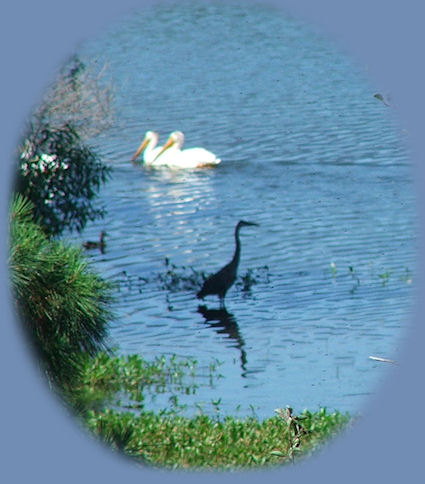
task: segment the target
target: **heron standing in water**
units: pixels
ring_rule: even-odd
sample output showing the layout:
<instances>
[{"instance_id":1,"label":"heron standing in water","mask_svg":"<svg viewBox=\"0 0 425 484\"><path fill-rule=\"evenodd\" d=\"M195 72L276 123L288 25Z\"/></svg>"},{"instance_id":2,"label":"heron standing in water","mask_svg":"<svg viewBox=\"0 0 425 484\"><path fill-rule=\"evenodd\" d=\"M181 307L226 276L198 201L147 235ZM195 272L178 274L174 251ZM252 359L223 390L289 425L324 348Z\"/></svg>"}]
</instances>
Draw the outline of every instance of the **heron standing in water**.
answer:
<instances>
[{"instance_id":1,"label":"heron standing in water","mask_svg":"<svg viewBox=\"0 0 425 484\"><path fill-rule=\"evenodd\" d=\"M258 226L258 224L241 220L238 223L235 228L235 251L232 260L220 270L206 279L201 289L197 294L197 298L203 299L206 295L218 295L220 300L220 307L224 309L224 300L226 293L236 280L238 266L240 258L241 245L239 237L239 232L242 226Z\"/></svg>"}]
</instances>

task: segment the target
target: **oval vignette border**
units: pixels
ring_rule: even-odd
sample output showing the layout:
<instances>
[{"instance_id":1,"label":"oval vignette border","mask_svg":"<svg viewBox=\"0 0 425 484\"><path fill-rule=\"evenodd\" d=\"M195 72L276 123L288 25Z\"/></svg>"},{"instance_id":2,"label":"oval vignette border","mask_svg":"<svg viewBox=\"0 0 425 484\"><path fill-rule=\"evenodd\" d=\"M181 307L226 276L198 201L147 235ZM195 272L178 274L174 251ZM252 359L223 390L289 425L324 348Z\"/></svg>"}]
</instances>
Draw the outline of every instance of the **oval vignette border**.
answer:
<instances>
[{"instance_id":1,"label":"oval vignette border","mask_svg":"<svg viewBox=\"0 0 425 484\"><path fill-rule=\"evenodd\" d=\"M123 479L146 479L153 483L172 482L256 482L264 476L272 483L286 478L308 483L323 478L329 483L374 482L397 483L421 473L422 420L418 410L424 405L424 392L420 387L423 380L421 355L424 327L420 317L424 312L422 297L417 298L414 319L408 330L408 342L400 353L401 364L368 406L370 413L345 437L337 438L324 451L295 466L276 470L228 474L171 473L132 466L124 459L116 457L88 437L65 412L38 377L24 341L14 321L15 317L8 297L8 278L5 261L7 254L7 210L11 176L11 162L25 119L39 99L55 71L78 46L79 42L91 37L114 21L118 15L156 2L145 0L101 0L65 2L16 0L8 2L1 20L0 34L5 53L2 69L2 111L1 136L3 149L1 191L1 305L3 312L0 355L3 387L1 403L3 422L1 441L2 468L0 472L4 482L28 482L41 477L45 483L97 482L114 483ZM268 0L259 0L254 3L280 6L287 12L328 35L330 39L361 64L369 66L372 84L392 92L401 125L408 130L421 223L425 204L420 188L424 185L425 167L420 165L425 157L422 114L425 110L423 46L425 38L422 22L425 6L420 0L389 1L381 0ZM418 285L423 264L421 259L416 267ZM424 295L424 285L417 290ZM423 222L420 237L422 243Z\"/></svg>"}]
</instances>

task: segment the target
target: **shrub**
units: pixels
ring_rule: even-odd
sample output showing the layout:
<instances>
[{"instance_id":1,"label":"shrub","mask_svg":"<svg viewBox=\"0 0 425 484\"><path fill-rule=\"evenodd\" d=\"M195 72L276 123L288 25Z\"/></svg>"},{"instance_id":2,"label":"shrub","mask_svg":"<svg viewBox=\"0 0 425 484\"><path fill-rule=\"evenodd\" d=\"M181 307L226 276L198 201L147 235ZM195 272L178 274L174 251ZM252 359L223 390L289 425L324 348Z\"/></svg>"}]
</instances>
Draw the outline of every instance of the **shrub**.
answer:
<instances>
[{"instance_id":1,"label":"shrub","mask_svg":"<svg viewBox=\"0 0 425 484\"><path fill-rule=\"evenodd\" d=\"M10 252L9 265L15 306L24 326L28 331L31 345L39 355L43 367L50 381L62 387L71 382L81 371L83 356L93 355L105 346L103 341L106 333L108 321L112 316L108 308L111 297L111 289L108 283L90 269L79 248L66 246L61 241L50 241L37 224L32 221L32 204L19 194L12 202L10 221Z\"/></svg>"},{"instance_id":2,"label":"shrub","mask_svg":"<svg viewBox=\"0 0 425 484\"><path fill-rule=\"evenodd\" d=\"M106 181L110 173L111 169L102 163L91 149L81 143L78 133L68 124L60 128L53 128L47 125L33 130L26 139L22 148L16 183L16 190L32 202L34 209L34 216L39 222L46 234L53 235L60 235L65 229L81 231L88 220L93 220L104 215L104 211L94 207L92 201L100 187L101 183Z\"/></svg>"},{"instance_id":3,"label":"shrub","mask_svg":"<svg viewBox=\"0 0 425 484\"><path fill-rule=\"evenodd\" d=\"M34 214L45 232L50 236L61 235L65 229L81 231L87 222L103 216L104 210L94 207L93 201L102 183L106 181L112 169L102 163L96 153L85 144L87 139L106 129L112 122L111 96L109 87L102 87L100 81L101 74L95 77L78 58L73 58L62 71L31 118L28 129L19 151L16 185L16 190L33 202Z\"/></svg>"}]
</instances>

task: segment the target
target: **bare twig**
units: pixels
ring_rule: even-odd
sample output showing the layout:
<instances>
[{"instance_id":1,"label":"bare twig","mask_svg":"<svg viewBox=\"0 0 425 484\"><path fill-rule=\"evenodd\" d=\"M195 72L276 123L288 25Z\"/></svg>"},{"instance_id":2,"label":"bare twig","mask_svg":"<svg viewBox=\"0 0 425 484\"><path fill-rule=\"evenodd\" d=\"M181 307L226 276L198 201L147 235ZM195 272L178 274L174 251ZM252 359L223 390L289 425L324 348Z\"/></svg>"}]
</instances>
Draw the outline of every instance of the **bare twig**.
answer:
<instances>
[{"instance_id":1,"label":"bare twig","mask_svg":"<svg viewBox=\"0 0 425 484\"><path fill-rule=\"evenodd\" d=\"M57 78L48 90L42 102L34 114L34 119L36 124L46 123L52 126L60 127L66 124L72 125L78 132L82 141L98 134L111 126L114 120L112 105L113 101L113 93L110 85L103 83L108 66L104 65L97 74L93 66L87 66L75 57L60 71Z\"/></svg>"}]
</instances>

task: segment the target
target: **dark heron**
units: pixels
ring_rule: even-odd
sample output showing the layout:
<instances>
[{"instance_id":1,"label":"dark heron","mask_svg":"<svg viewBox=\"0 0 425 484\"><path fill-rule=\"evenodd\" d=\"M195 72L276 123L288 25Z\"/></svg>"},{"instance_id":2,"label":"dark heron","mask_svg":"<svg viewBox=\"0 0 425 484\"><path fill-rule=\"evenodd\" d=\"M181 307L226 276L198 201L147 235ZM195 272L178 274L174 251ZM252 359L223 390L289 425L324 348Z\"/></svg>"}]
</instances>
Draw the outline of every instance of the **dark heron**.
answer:
<instances>
[{"instance_id":1,"label":"dark heron","mask_svg":"<svg viewBox=\"0 0 425 484\"><path fill-rule=\"evenodd\" d=\"M203 299L206 295L218 295L220 300L220 307L224 308L224 300L226 293L236 280L238 266L240 257L241 245L239 237L239 232L242 226L258 226L258 224L241 220L236 226L235 231L235 250L234 255L231 261L219 271L206 279L201 289L197 294L197 298Z\"/></svg>"}]
</instances>

